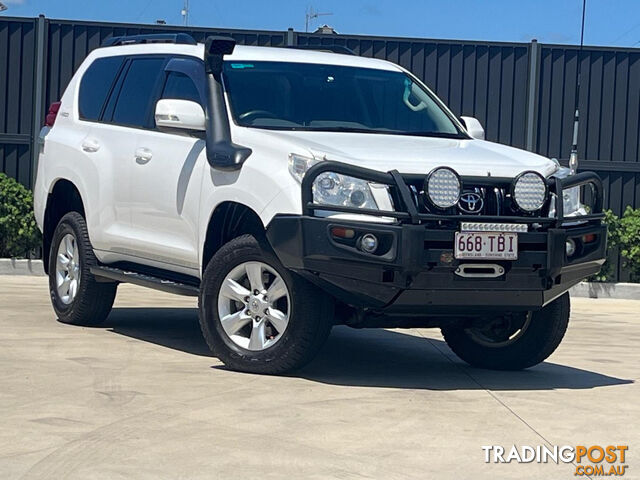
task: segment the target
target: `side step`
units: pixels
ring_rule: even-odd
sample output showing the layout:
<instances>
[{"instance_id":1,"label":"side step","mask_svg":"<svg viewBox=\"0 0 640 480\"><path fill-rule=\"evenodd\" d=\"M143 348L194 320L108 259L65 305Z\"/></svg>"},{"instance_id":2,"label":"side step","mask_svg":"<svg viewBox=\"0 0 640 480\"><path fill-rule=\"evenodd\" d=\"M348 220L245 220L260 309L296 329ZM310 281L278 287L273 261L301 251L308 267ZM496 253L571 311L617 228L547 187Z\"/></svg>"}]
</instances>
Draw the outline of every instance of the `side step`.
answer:
<instances>
[{"instance_id":1,"label":"side step","mask_svg":"<svg viewBox=\"0 0 640 480\"><path fill-rule=\"evenodd\" d=\"M125 283L130 283L170 293L187 296L198 296L200 290L196 286L164 279L152 276L105 266L94 266L90 268L91 273L97 277Z\"/></svg>"}]
</instances>

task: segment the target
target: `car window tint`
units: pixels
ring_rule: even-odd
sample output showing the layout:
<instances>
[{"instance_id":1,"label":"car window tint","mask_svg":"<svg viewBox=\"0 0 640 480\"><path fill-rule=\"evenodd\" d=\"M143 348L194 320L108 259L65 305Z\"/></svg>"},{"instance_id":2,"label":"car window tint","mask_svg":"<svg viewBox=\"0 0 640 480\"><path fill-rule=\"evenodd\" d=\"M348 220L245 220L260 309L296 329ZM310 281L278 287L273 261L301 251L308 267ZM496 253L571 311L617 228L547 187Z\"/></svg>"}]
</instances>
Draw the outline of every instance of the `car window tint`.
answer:
<instances>
[{"instance_id":1,"label":"car window tint","mask_svg":"<svg viewBox=\"0 0 640 480\"><path fill-rule=\"evenodd\" d=\"M114 57L97 58L88 68L83 76L80 84L79 97L79 115L81 119L95 121L99 120L106 99L123 62L124 57L120 56Z\"/></svg>"},{"instance_id":2,"label":"car window tint","mask_svg":"<svg viewBox=\"0 0 640 480\"><path fill-rule=\"evenodd\" d=\"M188 76L179 72L169 72L167 78L162 95L162 99L179 99L192 101L201 104L200 96L197 88L192 79Z\"/></svg>"},{"instance_id":3,"label":"car window tint","mask_svg":"<svg viewBox=\"0 0 640 480\"><path fill-rule=\"evenodd\" d=\"M225 62L224 67L224 81L235 122L242 126L286 130L344 131L455 138L467 138L431 93L405 73L400 71L332 65L278 62Z\"/></svg>"},{"instance_id":4,"label":"car window tint","mask_svg":"<svg viewBox=\"0 0 640 480\"><path fill-rule=\"evenodd\" d=\"M118 98L114 111L112 122L119 124L140 127L148 126L149 111L150 106L162 67L165 62L165 58L141 58L132 60L121 89Z\"/></svg>"}]
</instances>

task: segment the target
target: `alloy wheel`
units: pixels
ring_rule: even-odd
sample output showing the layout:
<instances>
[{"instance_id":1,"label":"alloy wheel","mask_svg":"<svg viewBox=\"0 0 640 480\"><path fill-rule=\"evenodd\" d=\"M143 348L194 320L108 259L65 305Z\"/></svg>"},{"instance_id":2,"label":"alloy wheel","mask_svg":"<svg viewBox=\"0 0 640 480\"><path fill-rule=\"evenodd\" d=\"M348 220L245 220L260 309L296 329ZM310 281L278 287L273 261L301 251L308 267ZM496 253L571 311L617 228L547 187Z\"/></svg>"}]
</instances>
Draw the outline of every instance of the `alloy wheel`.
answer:
<instances>
[{"instance_id":1,"label":"alloy wheel","mask_svg":"<svg viewBox=\"0 0 640 480\"><path fill-rule=\"evenodd\" d=\"M73 302L78 292L81 276L81 270L79 250L76 239L73 234L67 233L61 240L58 248L56 262L56 275L55 280L58 297L63 304L68 305Z\"/></svg>"},{"instance_id":2,"label":"alloy wheel","mask_svg":"<svg viewBox=\"0 0 640 480\"><path fill-rule=\"evenodd\" d=\"M265 263L256 261L242 263L233 268L226 276L220 288L218 295L218 315L225 333L235 344L245 349L253 351L262 351L272 346L281 339L288 325L291 312L291 305L288 287L277 271Z\"/></svg>"}]
</instances>

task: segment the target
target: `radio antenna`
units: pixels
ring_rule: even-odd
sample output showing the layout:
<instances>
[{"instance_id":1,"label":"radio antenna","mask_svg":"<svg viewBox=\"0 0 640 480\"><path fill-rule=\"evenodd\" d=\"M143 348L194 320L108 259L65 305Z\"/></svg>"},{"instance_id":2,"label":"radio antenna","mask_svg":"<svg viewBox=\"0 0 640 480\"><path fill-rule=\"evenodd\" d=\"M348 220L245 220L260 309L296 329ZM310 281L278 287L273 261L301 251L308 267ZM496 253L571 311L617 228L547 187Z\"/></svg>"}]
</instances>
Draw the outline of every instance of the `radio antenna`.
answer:
<instances>
[{"instance_id":1,"label":"radio antenna","mask_svg":"<svg viewBox=\"0 0 640 480\"><path fill-rule=\"evenodd\" d=\"M181 14L183 18L183 25L188 27L189 23L189 0L184 0L183 8L181 12Z\"/></svg>"},{"instance_id":2,"label":"radio antenna","mask_svg":"<svg viewBox=\"0 0 640 480\"><path fill-rule=\"evenodd\" d=\"M330 12L325 13L321 13L314 10L312 6L308 6L305 16L305 32L307 32L308 34L310 20L316 19L320 16L334 15Z\"/></svg>"},{"instance_id":3,"label":"radio antenna","mask_svg":"<svg viewBox=\"0 0 640 480\"><path fill-rule=\"evenodd\" d=\"M586 0L583 0L580 45L577 60L577 77L576 84L575 107L574 125L572 145L570 154L569 165L572 174L576 173L578 169L578 139L579 117L579 98L581 82L581 72L582 54L584 42L585 15L586 9Z\"/></svg>"}]
</instances>

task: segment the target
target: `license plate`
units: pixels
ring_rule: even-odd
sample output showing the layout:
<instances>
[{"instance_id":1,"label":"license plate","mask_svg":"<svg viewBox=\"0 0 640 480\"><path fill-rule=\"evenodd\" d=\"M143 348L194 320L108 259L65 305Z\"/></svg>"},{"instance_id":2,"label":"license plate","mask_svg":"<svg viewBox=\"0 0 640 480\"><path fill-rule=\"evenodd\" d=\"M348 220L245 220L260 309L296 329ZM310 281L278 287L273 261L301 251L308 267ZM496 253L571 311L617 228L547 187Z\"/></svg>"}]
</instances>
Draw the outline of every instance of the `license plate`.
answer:
<instances>
[{"instance_id":1,"label":"license plate","mask_svg":"<svg viewBox=\"0 0 640 480\"><path fill-rule=\"evenodd\" d=\"M491 259L516 260L518 255L518 234L510 232L456 232L455 237L454 254L456 259Z\"/></svg>"}]
</instances>

